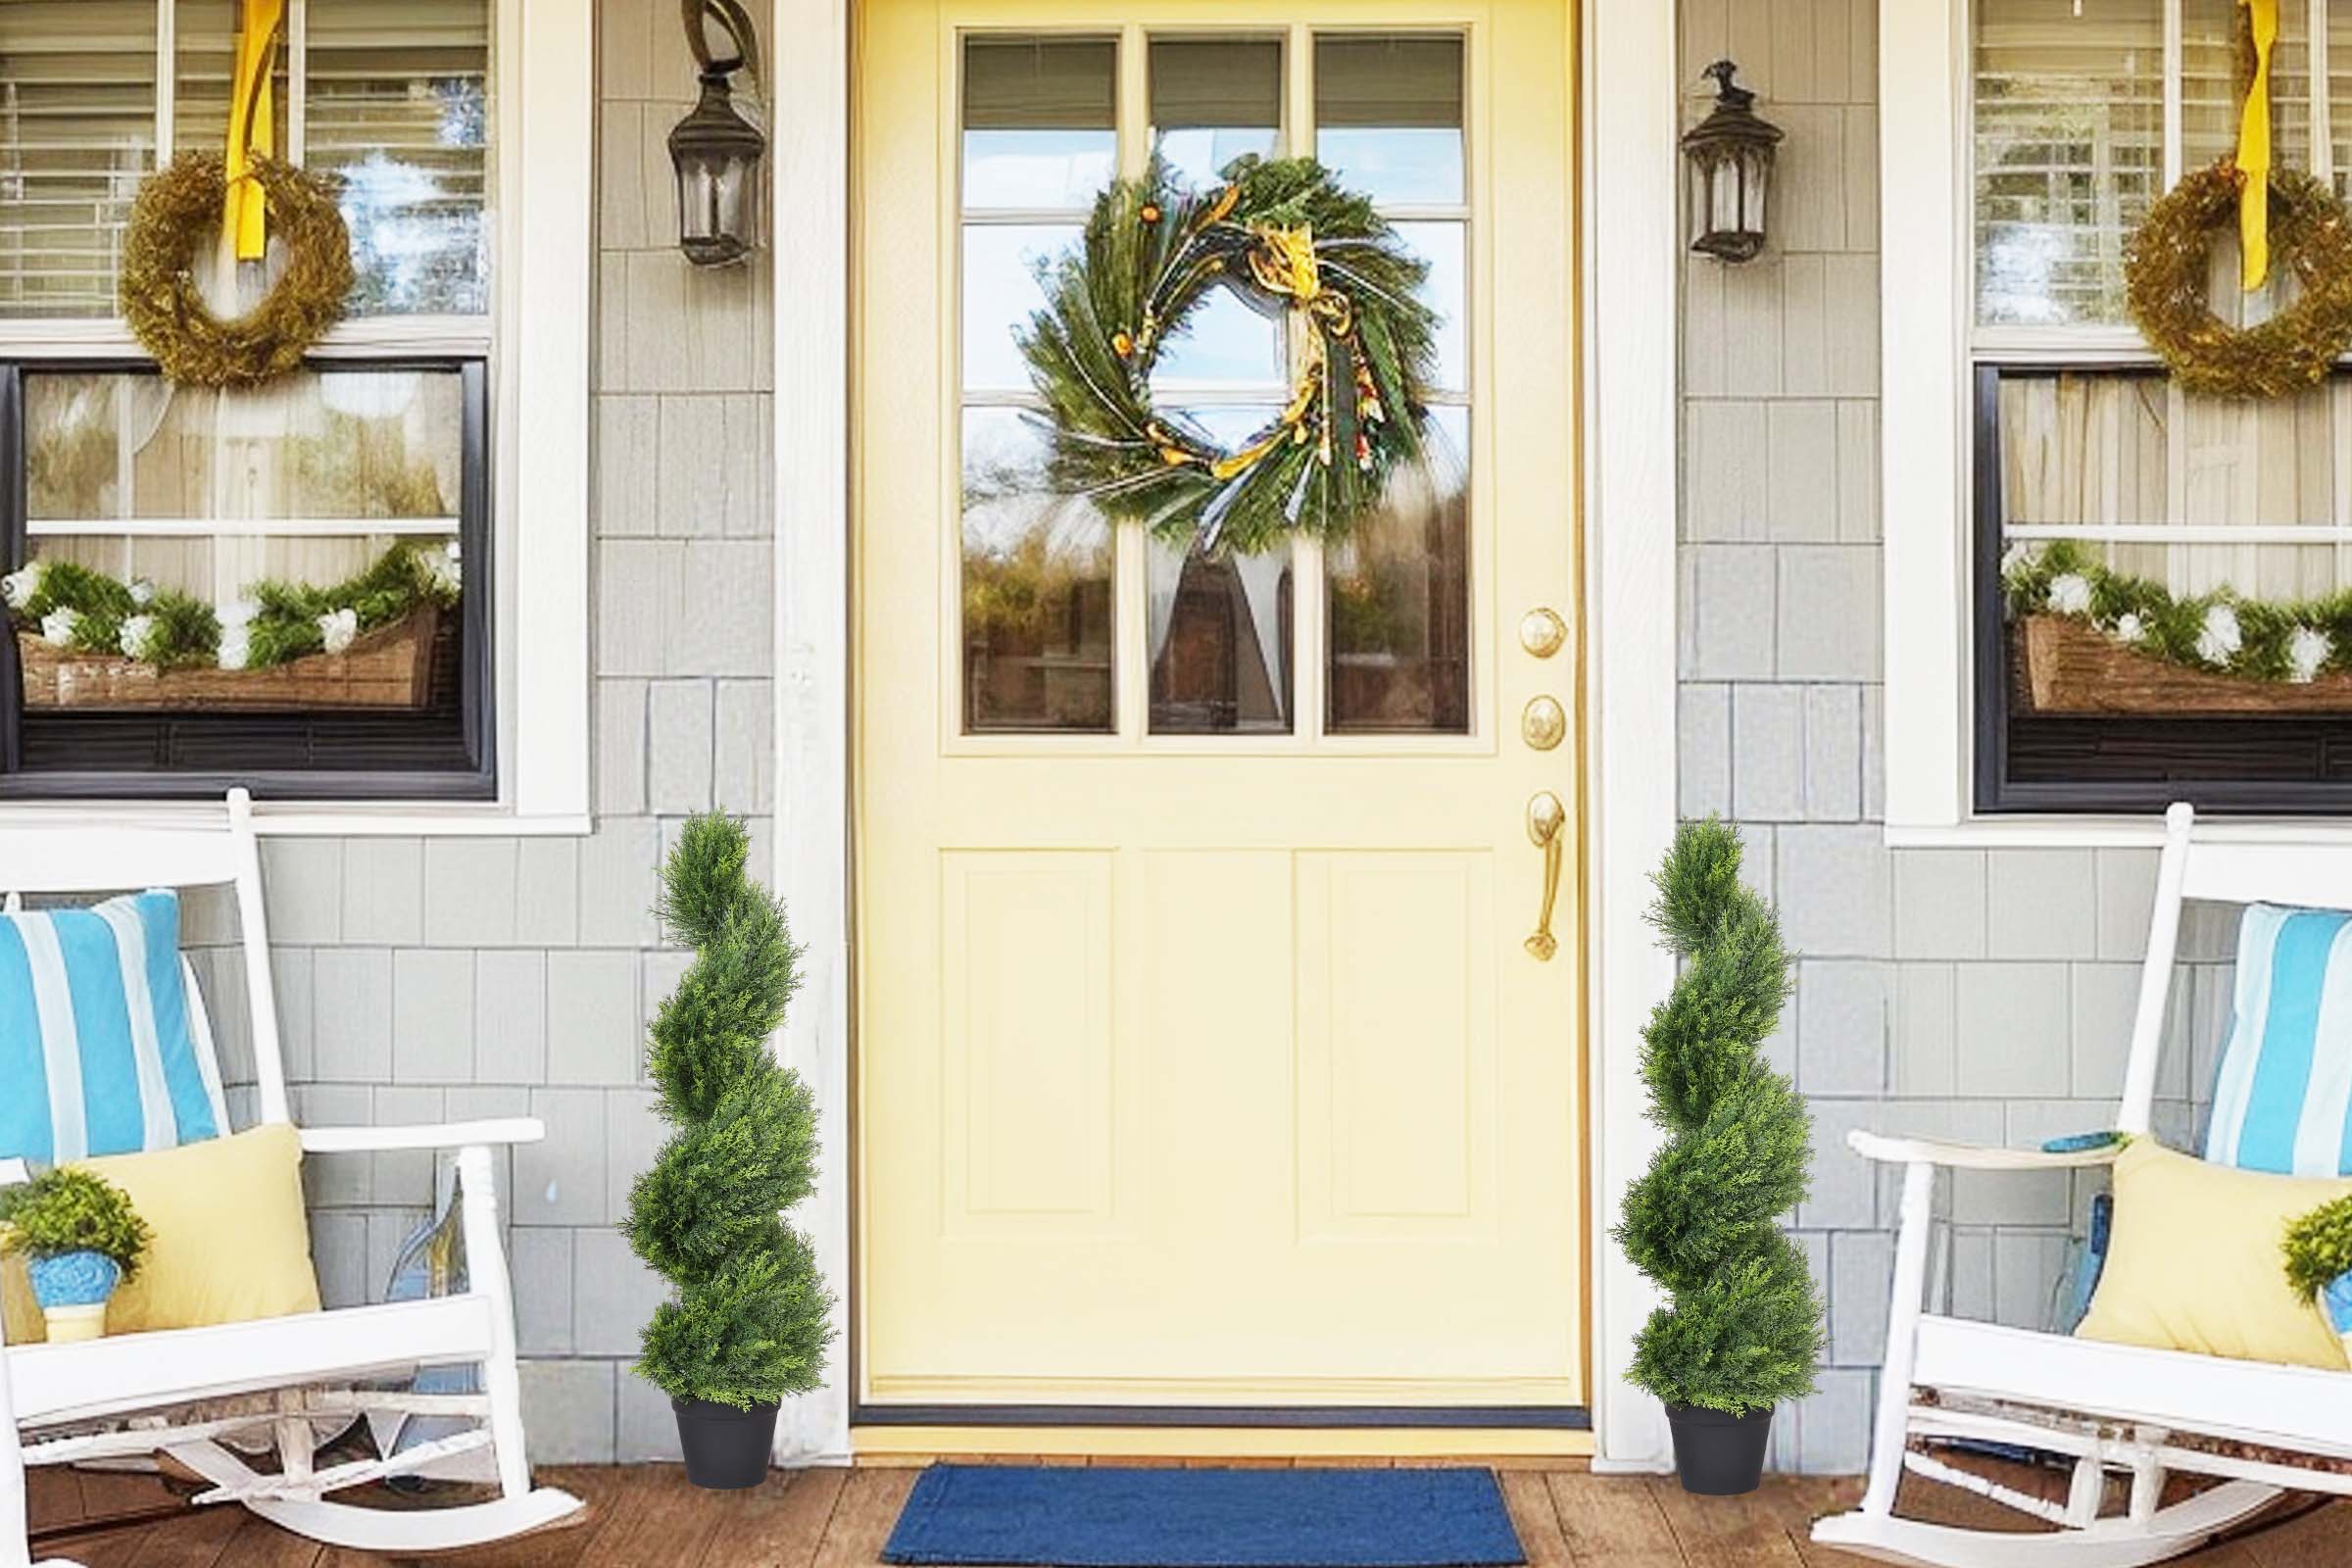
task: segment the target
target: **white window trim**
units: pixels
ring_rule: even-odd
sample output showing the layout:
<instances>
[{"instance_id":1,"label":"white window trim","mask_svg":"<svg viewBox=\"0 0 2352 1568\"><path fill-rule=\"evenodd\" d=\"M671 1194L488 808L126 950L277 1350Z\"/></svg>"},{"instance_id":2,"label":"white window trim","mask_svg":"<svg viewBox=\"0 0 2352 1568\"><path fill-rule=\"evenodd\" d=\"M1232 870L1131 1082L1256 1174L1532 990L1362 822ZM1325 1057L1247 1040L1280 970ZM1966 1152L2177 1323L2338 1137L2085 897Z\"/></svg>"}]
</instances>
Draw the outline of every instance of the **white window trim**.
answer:
<instances>
[{"instance_id":1,"label":"white window trim","mask_svg":"<svg viewBox=\"0 0 2352 1568\"><path fill-rule=\"evenodd\" d=\"M1626 1381L1636 1332L1659 1298L1608 1236L1626 1188L1656 1147L1639 1068L1640 1025L1672 980L1673 964L1645 925L1650 874L1673 838L1676 792L1675 686L1680 171L1675 7L1568 0L1580 23L1583 366L1584 679L1589 724L1585 778L1589 1142L1592 1387L1596 1471L1659 1472L1674 1464L1662 1406ZM800 307L775 313L775 710L777 825L773 875L804 947L800 989L778 1050L815 1093L820 1155L815 1191L794 1213L836 1290L835 1339L819 1388L785 1403L774 1451L787 1464L851 1460L848 1325L852 1316L850 1150L850 570L848 268L855 240L850 204L850 0L774 0L769 36L795 42L774 52L773 212L790 214L763 260Z\"/></svg>"},{"instance_id":2,"label":"white window trim","mask_svg":"<svg viewBox=\"0 0 2352 1568\"><path fill-rule=\"evenodd\" d=\"M1974 291L1971 87L1973 64L1970 0L1880 0L1880 149L1882 222L1882 467L1885 642L1885 837L1892 847L2047 848L2159 846L2164 839L2161 814L1978 814L1973 805L1973 743L1970 375ZM1974 344L1984 359L2051 357L2145 364L2152 358L2136 330L2127 327L2051 330L2017 328L1979 330ZM2247 841L2352 833L2352 818L2328 817L2246 820L2217 830ZM2168 189L2180 174L2177 25L2168 24L2164 179ZM2313 114L2315 173L2327 178L2332 156L2323 93ZM2315 37L2325 40L2325 0L2310 0ZM2324 40L2313 63L2325 71Z\"/></svg>"},{"instance_id":3,"label":"white window trim","mask_svg":"<svg viewBox=\"0 0 2352 1568\"><path fill-rule=\"evenodd\" d=\"M1879 0L1882 331L1881 483L1884 543L1885 813L1888 842L1961 836L1971 823L1967 533L1966 315L1968 303L1966 90L1968 7L1964 1Z\"/></svg>"},{"instance_id":4,"label":"white window trim","mask_svg":"<svg viewBox=\"0 0 2352 1568\"><path fill-rule=\"evenodd\" d=\"M595 189L594 7L571 0L497 0L493 49L497 98L492 219L497 225L496 307L488 342L492 357L498 800L491 802L257 803L256 832L278 836L581 834L590 830L589 392ZM11 353L47 356L121 352L129 344L118 322L10 321L0 325ZM210 803L146 803L120 808L84 801L12 803L0 809L0 824L122 817L143 820L219 810ZM416 319L402 323L403 346L479 353L486 340L479 322L433 318L432 342L416 336ZM383 327L352 320L329 334L322 351L361 350L383 339Z\"/></svg>"}]
</instances>

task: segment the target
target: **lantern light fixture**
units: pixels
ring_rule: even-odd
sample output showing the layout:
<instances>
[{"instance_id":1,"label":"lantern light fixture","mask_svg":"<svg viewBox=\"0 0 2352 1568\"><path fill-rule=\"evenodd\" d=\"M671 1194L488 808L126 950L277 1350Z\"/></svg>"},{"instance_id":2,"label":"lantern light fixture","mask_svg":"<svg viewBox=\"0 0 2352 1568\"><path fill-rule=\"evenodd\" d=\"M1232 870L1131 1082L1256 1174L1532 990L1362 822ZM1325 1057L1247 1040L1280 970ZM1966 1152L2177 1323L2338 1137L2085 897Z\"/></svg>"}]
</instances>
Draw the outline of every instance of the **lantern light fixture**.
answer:
<instances>
[{"instance_id":1,"label":"lantern light fixture","mask_svg":"<svg viewBox=\"0 0 2352 1568\"><path fill-rule=\"evenodd\" d=\"M1755 93L1735 83L1736 64L1720 59L1701 74L1716 82L1716 99L1710 114L1682 137L1682 147L1690 167L1689 190L1691 249L1734 265L1753 259L1766 241L1766 198L1777 148L1786 133L1753 112Z\"/></svg>"},{"instance_id":2,"label":"lantern light fixture","mask_svg":"<svg viewBox=\"0 0 2352 1568\"><path fill-rule=\"evenodd\" d=\"M759 167L767 143L762 131L734 104L730 80L736 72L749 69L755 88L760 82L754 24L740 0L680 0L688 41L699 67L700 98L693 110L673 126L666 140L676 175L680 246L689 262L701 268L742 263L759 244L760 215Z\"/></svg>"}]
</instances>

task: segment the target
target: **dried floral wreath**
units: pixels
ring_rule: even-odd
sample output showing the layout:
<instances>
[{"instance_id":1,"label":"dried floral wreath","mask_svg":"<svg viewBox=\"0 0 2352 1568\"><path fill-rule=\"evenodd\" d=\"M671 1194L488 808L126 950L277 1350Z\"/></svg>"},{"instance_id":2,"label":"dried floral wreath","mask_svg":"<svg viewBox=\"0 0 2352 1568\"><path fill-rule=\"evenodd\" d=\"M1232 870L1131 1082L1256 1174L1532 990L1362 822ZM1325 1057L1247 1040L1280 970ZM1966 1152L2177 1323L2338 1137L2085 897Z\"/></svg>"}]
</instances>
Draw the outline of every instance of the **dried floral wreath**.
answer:
<instances>
[{"instance_id":1,"label":"dried floral wreath","mask_svg":"<svg viewBox=\"0 0 2352 1568\"><path fill-rule=\"evenodd\" d=\"M1140 180L1116 182L1097 202L1075 250L1040 273L1047 300L1020 339L1051 436L1048 471L1054 490L1088 497L1113 516L1138 518L1160 537L1206 551L1265 552L1295 531L1342 538L1380 501L1392 469L1418 455L1436 318L1415 294L1428 272L1365 198L1343 189L1312 158L1261 161L1247 157L1227 167L1222 187L1196 194L1156 165ZM1220 284L1267 315L1287 315L1293 391L1285 407L1236 448L1219 443L1196 418L1156 407L1149 381L1161 350L1185 331L1192 313Z\"/></svg>"},{"instance_id":2,"label":"dried floral wreath","mask_svg":"<svg viewBox=\"0 0 2352 1568\"><path fill-rule=\"evenodd\" d=\"M287 260L282 274L252 312L225 321L212 314L192 273L195 259L220 233L225 190L223 159L215 153L182 153L140 184L126 231L117 295L125 320L171 381L209 387L247 387L263 384L298 368L307 350L340 319L355 279L347 231L329 180L297 167L258 156L251 161L250 176L260 184Z\"/></svg>"},{"instance_id":3,"label":"dried floral wreath","mask_svg":"<svg viewBox=\"0 0 2352 1568\"><path fill-rule=\"evenodd\" d=\"M2226 159L2186 176L2155 204L2127 243L2127 300L2132 316L2185 391L2225 398L2274 398L2317 384L2352 344L2352 226L2344 207L2325 185L2305 172L2274 168L2268 172L2270 247L2274 259L2296 274L2301 296L2260 324L2239 329L2221 321L2208 304L2209 253L2215 230L2235 225L2243 173Z\"/></svg>"}]
</instances>

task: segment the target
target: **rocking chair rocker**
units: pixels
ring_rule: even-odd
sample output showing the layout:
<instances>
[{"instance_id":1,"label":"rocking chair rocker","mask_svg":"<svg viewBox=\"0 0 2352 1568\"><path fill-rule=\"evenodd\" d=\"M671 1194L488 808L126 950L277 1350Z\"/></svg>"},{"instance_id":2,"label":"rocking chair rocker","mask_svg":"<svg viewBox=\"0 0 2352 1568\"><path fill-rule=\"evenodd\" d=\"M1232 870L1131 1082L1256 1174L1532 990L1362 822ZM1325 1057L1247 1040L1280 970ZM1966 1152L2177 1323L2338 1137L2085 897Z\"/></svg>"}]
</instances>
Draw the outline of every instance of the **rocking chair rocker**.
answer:
<instances>
[{"instance_id":1,"label":"rocking chair rocker","mask_svg":"<svg viewBox=\"0 0 2352 1568\"><path fill-rule=\"evenodd\" d=\"M333 1546L405 1554L498 1541L559 1521L582 1505L563 1491L532 1487L525 1459L511 1285L496 1206L492 1148L539 1141L544 1128L529 1118L426 1126L299 1130L308 1154L454 1150L470 1288L453 1297L70 1343L0 1346L0 1568L29 1568L25 1476L27 1466L172 1457L211 1484L197 1502L235 1502L291 1531ZM129 888L231 885L237 902L261 1120L290 1123L249 796L230 791L223 825L0 830L0 880L11 893L105 893ZM384 1457L315 1468L313 1417L344 1421L370 1412L466 1418L476 1426ZM328 1501L331 1492L399 1476L448 1476L485 1464L494 1467L500 1497L463 1506L394 1510ZM365 1384L450 1363L479 1366L482 1393L425 1395L371 1391ZM200 995L184 956L182 970L194 1043L209 1085L220 1081ZM259 1471L225 1442L227 1438L272 1443L278 1467ZM24 1161L0 1158L0 1186L25 1180ZM75 1568L50 1558L40 1568Z\"/></svg>"},{"instance_id":2,"label":"rocking chair rocker","mask_svg":"<svg viewBox=\"0 0 2352 1568\"><path fill-rule=\"evenodd\" d=\"M2058 1171L2112 1162L2116 1146L2058 1152L1986 1148L1853 1132L1848 1145L1868 1158L1904 1167L1893 1290L1867 1488L1857 1510L1818 1521L1814 1540L1886 1562L1940 1568L2129 1568L2190 1552L2290 1490L2352 1495L2352 1373L2229 1359L2083 1340L1974 1322L1926 1311L1934 1178L1938 1169ZM2116 1129L2146 1135L2183 899L2352 909L2352 849L2337 842L2199 836L2187 804L2171 807ZM2058 1503L1973 1474L1933 1455L1920 1440L1982 1439L2074 1458L2068 1500ZM1956 1486L2058 1527L2045 1533L1985 1532L1894 1516L1897 1485L1904 1474ZM2217 1477L2221 1484L2167 1506L2162 1497L2171 1472ZM2100 1517L2110 1469L2130 1478L2129 1503L2122 1514Z\"/></svg>"}]
</instances>

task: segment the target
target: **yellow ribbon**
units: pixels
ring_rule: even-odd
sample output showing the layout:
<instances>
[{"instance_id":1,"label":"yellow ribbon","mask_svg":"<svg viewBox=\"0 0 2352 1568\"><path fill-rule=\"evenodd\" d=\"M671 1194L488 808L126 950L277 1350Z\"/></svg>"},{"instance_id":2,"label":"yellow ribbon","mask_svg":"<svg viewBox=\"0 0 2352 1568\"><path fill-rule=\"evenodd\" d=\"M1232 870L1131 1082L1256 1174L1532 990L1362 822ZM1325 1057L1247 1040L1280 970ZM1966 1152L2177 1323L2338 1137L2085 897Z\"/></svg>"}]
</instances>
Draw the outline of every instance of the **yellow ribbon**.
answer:
<instances>
[{"instance_id":1,"label":"yellow ribbon","mask_svg":"<svg viewBox=\"0 0 2352 1568\"><path fill-rule=\"evenodd\" d=\"M2278 0L2237 0L2247 9L2256 64L2242 110L2236 161L2242 179L2239 203L2242 288L2248 293L2261 289L2267 278L2269 263L2268 232L2268 180L2272 160L2270 93L2270 60L2278 30Z\"/></svg>"},{"instance_id":2,"label":"yellow ribbon","mask_svg":"<svg viewBox=\"0 0 2352 1568\"><path fill-rule=\"evenodd\" d=\"M243 0L241 24L235 52L224 162L225 180L224 224L234 240L235 254L240 262L263 259L267 244L265 196L258 183L247 176L254 154L268 155L275 148L271 84L279 29L283 20L284 0Z\"/></svg>"}]
</instances>

